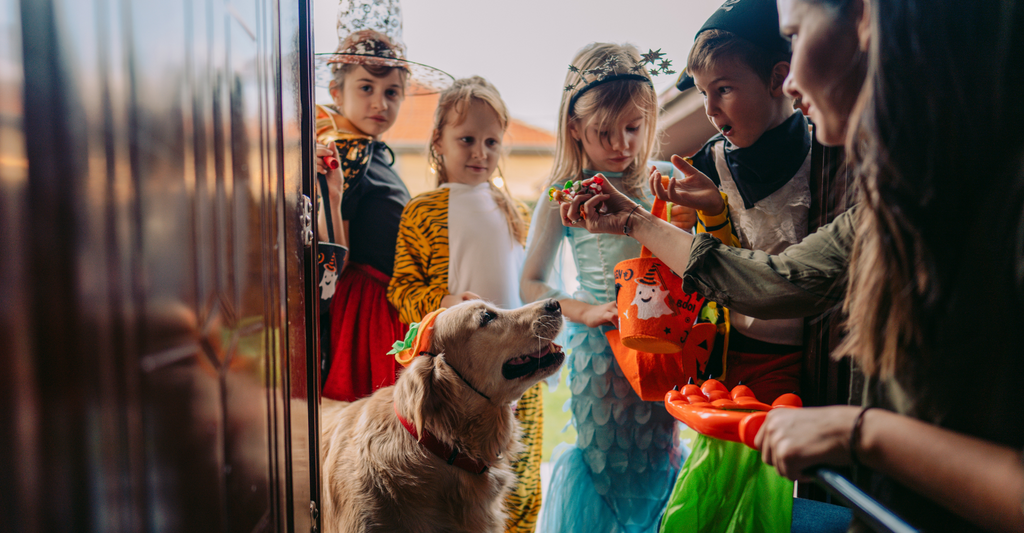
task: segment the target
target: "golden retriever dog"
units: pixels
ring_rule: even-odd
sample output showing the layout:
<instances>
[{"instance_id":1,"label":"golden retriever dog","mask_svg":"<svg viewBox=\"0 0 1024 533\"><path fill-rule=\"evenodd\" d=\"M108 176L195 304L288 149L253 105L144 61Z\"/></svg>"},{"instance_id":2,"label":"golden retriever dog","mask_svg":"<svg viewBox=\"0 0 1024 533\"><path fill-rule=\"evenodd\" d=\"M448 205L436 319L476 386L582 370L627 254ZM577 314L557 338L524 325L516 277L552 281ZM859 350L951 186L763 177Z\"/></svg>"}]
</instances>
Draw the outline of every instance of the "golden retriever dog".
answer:
<instances>
[{"instance_id":1,"label":"golden retriever dog","mask_svg":"<svg viewBox=\"0 0 1024 533\"><path fill-rule=\"evenodd\" d=\"M322 522L324 532L467 532L478 533L503 531L506 520L504 500L516 481L509 462L520 452L520 432L512 407L528 388L557 371L565 357L560 348L552 342L563 324L558 302L549 299L509 311L497 309L482 301L466 301L439 314L434 323L429 352L422 353L401 373L395 385L377 390L372 396L350 403L323 400L321 415L321 458L323 467ZM424 443L433 440L433 451Z\"/></svg>"}]
</instances>

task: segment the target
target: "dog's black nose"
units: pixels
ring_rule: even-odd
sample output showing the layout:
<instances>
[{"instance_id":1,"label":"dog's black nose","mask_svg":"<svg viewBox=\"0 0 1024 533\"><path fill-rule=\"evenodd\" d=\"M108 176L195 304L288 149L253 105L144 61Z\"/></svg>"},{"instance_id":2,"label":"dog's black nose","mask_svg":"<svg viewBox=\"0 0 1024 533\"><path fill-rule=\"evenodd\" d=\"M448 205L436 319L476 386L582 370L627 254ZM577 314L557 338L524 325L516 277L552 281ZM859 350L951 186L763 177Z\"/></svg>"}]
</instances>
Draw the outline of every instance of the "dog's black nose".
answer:
<instances>
[{"instance_id":1,"label":"dog's black nose","mask_svg":"<svg viewBox=\"0 0 1024 533\"><path fill-rule=\"evenodd\" d=\"M547 313L554 314L560 311L560 305L557 300L549 299L545 304L544 309Z\"/></svg>"}]
</instances>

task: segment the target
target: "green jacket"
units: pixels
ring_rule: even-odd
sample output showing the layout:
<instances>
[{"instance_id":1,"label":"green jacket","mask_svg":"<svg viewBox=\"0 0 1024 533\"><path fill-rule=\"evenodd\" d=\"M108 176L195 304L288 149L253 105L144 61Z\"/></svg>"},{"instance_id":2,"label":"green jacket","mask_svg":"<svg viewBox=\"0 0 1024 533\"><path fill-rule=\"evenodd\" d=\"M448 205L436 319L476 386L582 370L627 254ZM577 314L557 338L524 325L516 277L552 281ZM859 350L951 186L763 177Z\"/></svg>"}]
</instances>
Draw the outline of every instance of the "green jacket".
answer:
<instances>
[{"instance_id":1,"label":"green jacket","mask_svg":"<svg viewBox=\"0 0 1024 533\"><path fill-rule=\"evenodd\" d=\"M762 319L793 318L808 316L826 311L842 301L845 289L846 274L854 238L855 207L836 217L834 221L808 236L800 243L789 247L781 254L772 256L764 252L728 246L710 234L697 234L691 247L690 260L683 275L686 292L696 291L710 299L746 315Z\"/></svg>"}]
</instances>

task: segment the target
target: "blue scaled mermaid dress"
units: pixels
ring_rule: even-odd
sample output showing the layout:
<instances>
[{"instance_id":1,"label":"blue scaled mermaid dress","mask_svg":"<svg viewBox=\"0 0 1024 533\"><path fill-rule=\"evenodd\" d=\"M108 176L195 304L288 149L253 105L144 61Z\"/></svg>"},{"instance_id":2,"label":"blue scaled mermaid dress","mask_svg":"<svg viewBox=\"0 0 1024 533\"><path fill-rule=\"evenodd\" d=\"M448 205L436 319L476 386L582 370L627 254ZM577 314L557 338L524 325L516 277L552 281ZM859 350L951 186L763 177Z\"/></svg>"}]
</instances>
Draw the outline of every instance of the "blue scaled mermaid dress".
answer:
<instances>
[{"instance_id":1,"label":"blue scaled mermaid dress","mask_svg":"<svg viewBox=\"0 0 1024 533\"><path fill-rule=\"evenodd\" d=\"M567 321L565 348L572 420L577 432L577 442L557 457L542 507L540 533L598 532L603 533L641 533L657 531L670 492L677 475L682 454L675 420L660 402L644 402L634 392L615 359L604 333L612 326L591 327ZM576 268L579 287L573 297L591 305L615 301L614 267L620 261L640 256L640 245L633 239L622 235L592 234L581 228L568 228L561 225L557 204L549 201L545 191L535 210L524 272L523 301L547 298L565 299L571 297L546 281L563 240L571 251ZM624 191L620 174L603 173L618 190ZM632 198L649 209L650 197ZM562 188L564 180L554 185Z\"/></svg>"}]
</instances>

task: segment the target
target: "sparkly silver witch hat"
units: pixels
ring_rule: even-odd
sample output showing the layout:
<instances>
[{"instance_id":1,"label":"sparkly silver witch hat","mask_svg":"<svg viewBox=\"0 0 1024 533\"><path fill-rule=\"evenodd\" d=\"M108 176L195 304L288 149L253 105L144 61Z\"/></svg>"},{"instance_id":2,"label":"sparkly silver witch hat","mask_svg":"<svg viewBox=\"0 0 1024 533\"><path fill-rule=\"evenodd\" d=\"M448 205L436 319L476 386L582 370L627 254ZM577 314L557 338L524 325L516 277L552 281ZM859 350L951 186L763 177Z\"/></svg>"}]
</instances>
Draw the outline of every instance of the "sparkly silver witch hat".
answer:
<instances>
[{"instance_id":1,"label":"sparkly silver witch hat","mask_svg":"<svg viewBox=\"0 0 1024 533\"><path fill-rule=\"evenodd\" d=\"M402 40L402 15L399 0L340 0L339 5L338 23L339 47L335 52L316 54L316 69L317 85L328 87L342 64L375 65L402 68L410 72L410 81L407 95L430 94L442 91L453 83L454 79L451 75L437 68L407 60L405 56L405 46Z\"/></svg>"}]
</instances>

